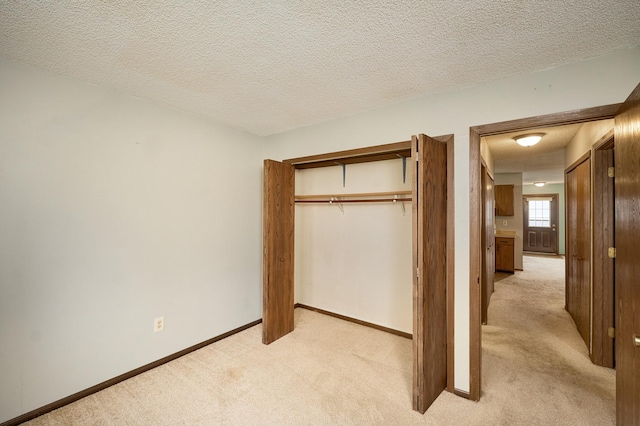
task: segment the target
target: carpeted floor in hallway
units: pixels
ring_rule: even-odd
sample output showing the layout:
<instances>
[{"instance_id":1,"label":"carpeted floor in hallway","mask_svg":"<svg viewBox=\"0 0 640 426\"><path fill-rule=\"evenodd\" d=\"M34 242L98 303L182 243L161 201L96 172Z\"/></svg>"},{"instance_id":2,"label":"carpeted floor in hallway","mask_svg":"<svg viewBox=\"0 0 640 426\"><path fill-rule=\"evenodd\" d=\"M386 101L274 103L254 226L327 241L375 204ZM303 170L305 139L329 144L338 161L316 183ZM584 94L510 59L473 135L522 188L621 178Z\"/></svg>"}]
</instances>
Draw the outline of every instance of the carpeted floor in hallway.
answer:
<instances>
[{"instance_id":1,"label":"carpeted floor in hallway","mask_svg":"<svg viewBox=\"0 0 640 426\"><path fill-rule=\"evenodd\" d=\"M615 425L615 370L596 366L591 363L586 345L582 340L571 317L565 309L564 276L564 259L559 257L539 256L524 256L524 270L495 282L495 291L492 297L488 317L488 324L482 327L483 367L483 387L482 402L503 407L500 417L502 424Z\"/></svg>"},{"instance_id":2,"label":"carpeted floor in hallway","mask_svg":"<svg viewBox=\"0 0 640 426\"><path fill-rule=\"evenodd\" d=\"M400 425L606 425L615 423L615 375L613 370L595 366L589 361L587 350L564 307L564 260L555 258L525 257L524 270L497 282L490 308L488 325L483 326L483 388L481 401L474 403L444 391L424 416L411 410L412 348L410 340L302 309L295 309L295 332L267 346L261 344L261 326L254 327L31 421L29 425L350 425L377 424Z\"/></svg>"}]
</instances>

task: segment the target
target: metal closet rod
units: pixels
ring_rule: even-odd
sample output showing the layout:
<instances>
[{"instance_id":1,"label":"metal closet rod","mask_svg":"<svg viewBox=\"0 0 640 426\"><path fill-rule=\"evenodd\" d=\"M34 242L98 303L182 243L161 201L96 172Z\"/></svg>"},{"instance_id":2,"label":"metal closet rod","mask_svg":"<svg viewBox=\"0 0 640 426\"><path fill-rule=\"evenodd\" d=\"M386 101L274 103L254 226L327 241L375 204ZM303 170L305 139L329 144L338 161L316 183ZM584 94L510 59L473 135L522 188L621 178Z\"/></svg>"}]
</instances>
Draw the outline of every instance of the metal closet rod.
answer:
<instances>
[{"instance_id":1,"label":"metal closet rod","mask_svg":"<svg viewBox=\"0 0 640 426\"><path fill-rule=\"evenodd\" d=\"M323 194L301 195L296 195L295 198L298 199L307 199L328 198L335 197L333 198L344 197L360 197L358 198L367 197L397 196L404 195L411 195L413 191L409 190L403 190L401 191L375 192L359 193L352 193L330 194Z\"/></svg>"},{"instance_id":2,"label":"metal closet rod","mask_svg":"<svg viewBox=\"0 0 640 426\"><path fill-rule=\"evenodd\" d=\"M322 204L333 203L337 204L356 203L362 203L393 202L411 202L412 198L378 198L374 199L356 199L346 200L342 199L324 200L296 200L295 202L299 204Z\"/></svg>"},{"instance_id":3,"label":"metal closet rod","mask_svg":"<svg viewBox=\"0 0 640 426\"><path fill-rule=\"evenodd\" d=\"M301 195L295 196L295 203L307 203L311 204L326 203L334 204L351 203L365 203L388 202L408 202L412 201L412 198L406 196L412 194L412 191L396 191L392 192L382 192L360 193L343 194Z\"/></svg>"}]
</instances>

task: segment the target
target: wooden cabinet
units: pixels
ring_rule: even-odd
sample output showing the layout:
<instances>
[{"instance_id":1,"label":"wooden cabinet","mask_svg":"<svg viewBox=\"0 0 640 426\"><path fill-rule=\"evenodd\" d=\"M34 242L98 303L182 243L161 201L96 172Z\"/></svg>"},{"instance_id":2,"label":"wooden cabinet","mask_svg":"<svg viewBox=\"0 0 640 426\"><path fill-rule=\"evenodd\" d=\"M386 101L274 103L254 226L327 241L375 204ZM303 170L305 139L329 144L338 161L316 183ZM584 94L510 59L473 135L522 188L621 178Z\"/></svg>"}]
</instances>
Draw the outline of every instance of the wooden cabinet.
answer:
<instances>
[{"instance_id":1,"label":"wooden cabinet","mask_svg":"<svg viewBox=\"0 0 640 426\"><path fill-rule=\"evenodd\" d=\"M514 239L505 237L495 237L495 267L496 271L514 272Z\"/></svg>"},{"instance_id":2,"label":"wooden cabinet","mask_svg":"<svg viewBox=\"0 0 640 426\"><path fill-rule=\"evenodd\" d=\"M514 185L497 185L494 187L495 201L495 216L514 216Z\"/></svg>"}]
</instances>

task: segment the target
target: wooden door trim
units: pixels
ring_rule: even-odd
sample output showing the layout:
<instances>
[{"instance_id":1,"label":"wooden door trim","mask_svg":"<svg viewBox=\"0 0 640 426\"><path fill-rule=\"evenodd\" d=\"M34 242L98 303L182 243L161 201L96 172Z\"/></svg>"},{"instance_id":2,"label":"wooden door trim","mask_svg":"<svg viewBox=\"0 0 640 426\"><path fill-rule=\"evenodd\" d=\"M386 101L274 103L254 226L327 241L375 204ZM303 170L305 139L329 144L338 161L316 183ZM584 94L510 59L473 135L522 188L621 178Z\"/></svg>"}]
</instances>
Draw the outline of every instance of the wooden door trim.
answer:
<instances>
[{"instance_id":1,"label":"wooden door trim","mask_svg":"<svg viewBox=\"0 0 640 426\"><path fill-rule=\"evenodd\" d=\"M559 193L535 193L531 193L527 194L523 194L523 198L532 197L530 198L543 197L548 197L559 196Z\"/></svg>"},{"instance_id":2,"label":"wooden door trim","mask_svg":"<svg viewBox=\"0 0 640 426\"><path fill-rule=\"evenodd\" d=\"M482 271L481 278L481 298L482 302L481 309L481 322L483 325L487 323L488 308L490 297L487 296L489 285L487 273L487 258L486 254L489 244L488 240L489 236L486 231L487 214L493 215L495 212L489 212L486 207L487 199L487 181L489 177L488 169L484 161L482 161L481 168L481 180L482 190L480 195L482 204L481 213L481 243L482 247L481 266ZM495 238L492 234L490 238Z\"/></svg>"},{"instance_id":3,"label":"wooden door trim","mask_svg":"<svg viewBox=\"0 0 640 426\"><path fill-rule=\"evenodd\" d=\"M591 151L588 151L584 154L568 167L565 170L565 175L573 170L588 159L590 159L591 155Z\"/></svg>"},{"instance_id":4,"label":"wooden door trim","mask_svg":"<svg viewBox=\"0 0 640 426\"><path fill-rule=\"evenodd\" d=\"M481 156L481 166L482 166L486 169L486 173L491 177L491 179L495 181L495 177L493 171L489 169L489 168L485 160Z\"/></svg>"},{"instance_id":5,"label":"wooden door trim","mask_svg":"<svg viewBox=\"0 0 640 426\"><path fill-rule=\"evenodd\" d=\"M614 104L513 120L470 127L469 150L470 186L469 211L470 219L469 245L470 255L469 263L470 333L470 363L469 400L479 400L481 391L481 357L480 298L479 283L481 264L480 260L481 248L479 243L480 229L480 166L481 162L480 145L480 138L483 136L559 125L570 124L613 118L622 104Z\"/></svg>"},{"instance_id":6,"label":"wooden door trim","mask_svg":"<svg viewBox=\"0 0 640 426\"><path fill-rule=\"evenodd\" d=\"M592 342L590 354L591 359L594 364L610 368L614 368L614 340L608 336L608 327L615 327L614 272L614 259L610 259L607 254L607 249L614 246L614 222L613 213L615 209L615 195L613 177L608 177L608 168L613 164L614 132L613 128L592 147L592 192L593 196L592 209L592 242L593 246L592 259L592 321L591 328Z\"/></svg>"},{"instance_id":7,"label":"wooden door trim","mask_svg":"<svg viewBox=\"0 0 640 426\"><path fill-rule=\"evenodd\" d=\"M469 238L470 254L470 266L469 270L470 278L469 284L470 314L470 333L469 337L470 349L470 368L469 399L476 401L480 399L481 385L480 387L481 373L481 284L480 278L482 262L481 229L482 210L481 199L481 165L480 142L481 135L473 126L470 130L470 166L470 207L470 234Z\"/></svg>"},{"instance_id":8,"label":"wooden door trim","mask_svg":"<svg viewBox=\"0 0 640 426\"><path fill-rule=\"evenodd\" d=\"M454 293L455 281L454 283L455 267L455 212L454 208L455 204L454 191L454 134L434 138L441 141L446 144L447 165L447 228L446 234L447 244L447 390L453 393L455 389L454 384L454 313L455 306Z\"/></svg>"},{"instance_id":9,"label":"wooden door trim","mask_svg":"<svg viewBox=\"0 0 640 426\"><path fill-rule=\"evenodd\" d=\"M601 150L605 150L613 148L614 142L614 130L613 128L603 136L595 143L594 143L592 147L592 151Z\"/></svg>"},{"instance_id":10,"label":"wooden door trim","mask_svg":"<svg viewBox=\"0 0 640 426\"><path fill-rule=\"evenodd\" d=\"M333 166L337 164L349 164L379 161L394 159L403 157L407 158L411 156L411 141L405 141L394 143L367 147L321 154L284 160L284 162L291 164L297 169L315 168Z\"/></svg>"},{"instance_id":11,"label":"wooden door trim","mask_svg":"<svg viewBox=\"0 0 640 426\"><path fill-rule=\"evenodd\" d=\"M498 134L531 129L561 125L581 123L598 120L614 118L622 103L616 103L607 105L570 111L549 114L482 125L470 127L481 136L489 136Z\"/></svg>"}]
</instances>

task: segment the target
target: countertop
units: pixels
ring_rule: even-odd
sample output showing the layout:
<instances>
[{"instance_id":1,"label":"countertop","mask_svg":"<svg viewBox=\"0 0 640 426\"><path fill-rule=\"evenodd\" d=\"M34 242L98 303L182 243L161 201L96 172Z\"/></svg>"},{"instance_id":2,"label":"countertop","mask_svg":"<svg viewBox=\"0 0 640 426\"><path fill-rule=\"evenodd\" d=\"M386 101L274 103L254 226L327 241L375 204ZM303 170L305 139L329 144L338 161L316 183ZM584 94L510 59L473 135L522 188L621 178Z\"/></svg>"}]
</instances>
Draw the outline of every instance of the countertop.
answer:
<instances>
[{"instance_id":1,"label":"countertop","mask_svg":"<svg viewBox=\"0 0 640 426\"><path fill-rule=\"evenodd\" d=\"M516 238L516 231L502 230L496 230L495 235L495 237L508 238Z\"/></svg>"}]
</instances>

